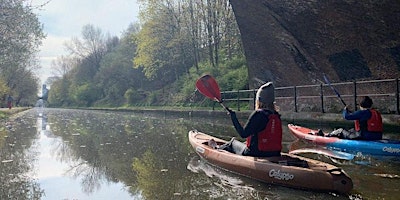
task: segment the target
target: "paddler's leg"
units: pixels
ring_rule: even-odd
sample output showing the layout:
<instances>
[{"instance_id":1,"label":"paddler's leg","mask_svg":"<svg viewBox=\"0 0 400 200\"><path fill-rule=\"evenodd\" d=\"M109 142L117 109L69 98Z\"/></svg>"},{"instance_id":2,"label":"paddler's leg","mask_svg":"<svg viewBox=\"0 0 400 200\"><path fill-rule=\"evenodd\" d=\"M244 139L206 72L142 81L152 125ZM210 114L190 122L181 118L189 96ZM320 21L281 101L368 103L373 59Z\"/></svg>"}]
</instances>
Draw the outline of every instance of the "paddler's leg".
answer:
<instances>
[{"instance_id":1,"label":"paddler's leg","mask_svg":"<svg viewBox=\"0 0 400 200\"><path fill-rule=\"evenodd\" d=\"M344 129L342 133L344 138L349 139L355 139L359 138L361 134L353 129L348 130L350 131L345 130Z\"/></svg>"},{"instance_id":2,"label":"paddler's leg","mask_svg":"<svg viewBox=\"0 0 400 200\"><path fill-rule=\"evenodd\" d=\"M234 136L230 141L224 144L219 146L218 149L224 150L234 153L232 146L233 140L234 142L235 138Z\"/></svg>"},{"instance_id":3,"label":"paddler's leg","mask_svg":"<svg viewBox=\"0 0 400 200\"><path fill-rule=\"evenodd\" d=\"M341 137L342 135L342 133L344 129L342 128L337 129L335 130L330 133L329 133L326 135L324 136L331 137Z\"/></svg>"},{"instance_id":4,"label":"paddler's leg","mask_svg":"<svg viewBox=\"0 0 400 200\"><path fill-rule=\"evenodd\" d=\"M218 147L218 146L215 140L213 139L212 139L208 141L208 146L210 146L214 149L217 149Z\"/></svg>"}]
</instances>

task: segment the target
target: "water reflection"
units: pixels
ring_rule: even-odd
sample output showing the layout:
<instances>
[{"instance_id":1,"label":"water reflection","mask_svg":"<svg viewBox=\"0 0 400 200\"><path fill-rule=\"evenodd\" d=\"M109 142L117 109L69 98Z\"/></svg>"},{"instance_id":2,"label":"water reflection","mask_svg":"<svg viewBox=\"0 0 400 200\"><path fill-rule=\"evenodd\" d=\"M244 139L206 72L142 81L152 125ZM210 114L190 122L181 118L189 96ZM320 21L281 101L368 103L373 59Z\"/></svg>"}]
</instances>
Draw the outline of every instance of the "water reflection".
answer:
<instances>
[{"instance_id":1,"label":"water reflection","mask_svg":"<svg viewBox=\"0 0 400 200\"><path fill-rule=\"evenodd\" d=\"M189 130L196 129L226 139L236 135L228 119L190 119L175 117L157 116L124 112L111 112L38 108L25 112L13 119L11 128L2 130L0 134L1 166L0 170L1 198L16 197L20 199L228 199L346 199L359 195L366 198L374 198L383 197L387 199L393 197L399 183L398 161L371 160L375 164L361 165L346 162L340 164L356 182L353 196L347 196L299 190L265 184L230 173L207 164L196 155L188 141L187 135ZM290 134L284 134L284 151L287 151L294 139ZM384 186L383 191L373 188L373 183ZM320 157L327 162L333 162L326 158Z\"/></svg>"},{"instance_id":2,"label":"water reflection","mask_svg":"<svg viewBox=\"0 0 400 200\"><path fill-rule=\"evenodd\" d=\"M106 166L101 161L99 157L98 149L92 141L86 137L81 137L81 132L91 131L82 124L78 124L81 128L73 125L83 120L79 118L74 118L69 113L66 117L62 112L54 112L48 109L44 109L39 114L37 119L38 123L37 127L39 131L38 148L41 153L38 159L37 176L41 186L45 191L45 198L48 199L108 199L118 197L126 199L132 196L124 185L108 174ZM69 132L70 129L78 131Z\"/></svg>"},{"instance_id":3,"label":"water reflection","mask_svg":"<svg viewBox=\"0 0 400 200\"><path fill-rule=\"evenodd\" d=\"M0 199L41 199L43 192L38 182L32 175L33 171L32 164L37 156L37 152L28 150L31 146L35 145L33 141L36 139L35 128L31 126L30 121L26 121L22 118L16 117L6 123L6 128L1 128L0 133ZM20 124L24 127L21 132L20 126L14 126L14 124Z\"/></svg>"}]
</instances>

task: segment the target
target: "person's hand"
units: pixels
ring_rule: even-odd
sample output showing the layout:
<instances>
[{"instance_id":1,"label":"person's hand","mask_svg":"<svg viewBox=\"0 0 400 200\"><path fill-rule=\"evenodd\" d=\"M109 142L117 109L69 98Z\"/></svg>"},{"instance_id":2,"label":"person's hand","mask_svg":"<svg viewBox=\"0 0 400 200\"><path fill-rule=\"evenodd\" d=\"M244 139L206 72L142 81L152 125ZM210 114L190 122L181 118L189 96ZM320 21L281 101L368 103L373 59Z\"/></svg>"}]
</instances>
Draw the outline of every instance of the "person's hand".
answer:
<instances>
[{"instance_id":1,"label":"person's hand","mask_svg":"<svg viewBox=\"0 0 400 200\"><path fill-rule=\"evenodd\" d=\"M236 117L236 113L232 110L228 108L227 111L228 111L228 115L230 115L232 117Z\"/></svg>"}]
</instances>

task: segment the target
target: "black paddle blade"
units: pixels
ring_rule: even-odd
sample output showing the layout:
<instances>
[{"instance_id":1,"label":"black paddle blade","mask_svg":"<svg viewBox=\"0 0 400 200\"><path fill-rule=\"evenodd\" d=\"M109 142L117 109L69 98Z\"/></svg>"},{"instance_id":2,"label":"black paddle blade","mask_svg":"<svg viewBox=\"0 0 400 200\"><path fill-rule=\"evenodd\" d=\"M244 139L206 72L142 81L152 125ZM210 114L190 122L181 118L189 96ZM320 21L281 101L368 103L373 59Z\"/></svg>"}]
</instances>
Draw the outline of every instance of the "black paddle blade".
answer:
<instances>
[{"instance_id":1,"label":"black paddle blade","mask_svg":"<svg viewBox=\"0 0 400 200\"><path fill-rule=\"evenodd\" d=\"M221 96L220 89L215 79L210 75L205 75L201 77L196 81L196 87L199 91L201 93L207 97L213 100L215 100L219 102L221 102Z\"/></svg>"}]
</instances>

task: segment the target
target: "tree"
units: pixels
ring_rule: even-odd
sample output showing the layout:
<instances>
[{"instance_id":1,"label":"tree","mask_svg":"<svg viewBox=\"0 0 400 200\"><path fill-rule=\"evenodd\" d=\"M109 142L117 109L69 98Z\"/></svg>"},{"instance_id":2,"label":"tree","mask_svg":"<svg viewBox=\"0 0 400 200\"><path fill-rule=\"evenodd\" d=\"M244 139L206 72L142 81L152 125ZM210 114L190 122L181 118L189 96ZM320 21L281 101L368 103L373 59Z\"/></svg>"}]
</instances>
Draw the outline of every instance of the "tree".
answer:
<instances>
[{"instance_id":1,"label":"tree","mask_svg":"<svg viewBox=\"0 0 400 200\"><path fill-rule=\"evenodd\" d=\"M53 82L49 91L48 96L48 101L50 105L50 106L57 107L67 106L71 105L70 95L69 92L69 88L71 84L68 77L64 77L56 80L53 80Z\"/></svg>"},{"instance_id":2,"label":"tree","mask_svg":"<svg viewBox=\"0 0 400 200\"><path fill-rule=\"evenodd\" d=\"M58 91L68 84L69 103L83 105L82 99L90 99L91 106L112 105L120 105L129 100L130 104L145 102L151 102L157 97L157 104L171 102L176 93L180 93L182 88L188 88L178 84L184 84L191 79L191 73L199 74L206 71L210 71L222 74L243 67L240 63L244 57L241 46L239 31L235 22L230 5L226 0L209 1L179 0L138 0L141 5L140 16L140 25L130 26L124 36L120 39L116 37L106 37L92 25L88 25L83 28L82 39L74 38L67 46L75 62L72 69L60 73L68 71L63 79L66 79L64 83L57 81ZM54 64L59 70L66 69L65 63L69 63L65 58ZM86 97L81 91L97 90ZM54 99L65 100L59 95L53 95ZM190 98L182 97L183 101ZM229 64L235 65L233 69Z\"/></svg>"},{"instance_id":3,"label":"tree","mask_svg":"<svg viewBox=\"0 0 400 200\"><path fill-rule=\"evenodd\" d=\"M78 62L79 62L76 58L64 56L59 56L61 57L57 57L55 61L54 59L51 64L52 71L52 75L56 77L62 77L72 70L72 68L76 67Z\"/></svg>"},{"instance_id":4,"label":"tree","mask_svg":"<svg viewBox=\"0 0 400 200\"><path fill-rule=\"evenodd\" d=\"M145 74L149 79L155 80L157 79L162 81L164 85L178 79L181 74L186 71L192 66L194 62L192 50L190 47L190 42L187 31L183 31L181 21L183 16L180 12L180 8L176 5L174 1L167 0L161 1L150 1L140 1L146 6L141 12L141 19L144 20L142 28L135 38L136 39L137 47L136 55L134 59L134 68L142 67Z\"/></svg>"},{"instance_id":5,"label":"tree","mask_svg":"<svg viewBox=\"0 0 400 200\"><path fill-rule=\"evenodd\" d=\"M102 58L106 54L107 50L106 38L100 29L96 28L92 25L88 24L82 28L82 40L77 38L72 38L71 42L65 44L66 48L70 54L81 61L76 67L78 68L75 71L79 79L83 78L83 83L86 83L87 81L91 81L94 76L97 72L100 67L100 63Z\"/></svg>"},{"instance_id":6,"label":"tree","mask_svg":"<svg viewBox=\"0 0 400 200\"><path fill-rule=\"evenodd\" d=\"M136 56L134 61L135 67L143 67L145 73L148 78L157 78L161 75L175 74L175 79L179 77L182 72L187 72L189 75L189 68L194 66L198 72L199 63L207 61L215 68L218 67L222 54L224 59L231 59L234 54L243 56L240 40L240 34L230 4L225 0L207 0L203 1L183 0L164 0L160 1L148 0L142 0L138 2L143 5L140 15L142 22L142 28L136 38L138 47Z\"/></svg>"},{"instance_id":7,"label":"tree","mask_svg":"<svg viewBox=\"0 0 400 200\"><path fill-rule=\"evenodd\" d=\"M43 33L42 26L37 17L32 11L44 5L33 6L30 1L20 0L0 0L0 78L10 90L11 93L19 95L21 99L18 100L21 101L25 98L31 99L32 94L27 95L26 90L29 90L36 94L38 87L37 79L32 72L32 71L38 67L36 56L41 41L45 36ZM28 79L31 84L25 84Z\"/></svg>"},{"instance_id":8,"label":"tree","mask_svg":"<svg viewBox=\"0 0 400 200\"><path fill-rule=\"evenodd\" d=\"M55 61L54 66L63 74L62 81L57 82L57 86L56 90L49 93L49 97L52 101L61 100L62 102L55 103L54 105L67 105L71 104L83 106L91 106L96 101L103 97L100 89L94 84L93 79L99 70L101 61L106 53L114 48L118 43L118 38L106 37L99 28L95 28L94 26L89 24L84 26L82 29L82 39L72 38L71 42L65 44L65 45L71 56L67 58L61 58L57 61ZM68 98L60 96L57 92L65 91L67 89Z\"/></svg>"},{"instance_id":9,"label":"tree","mask_svg":"<svg viewBox=\"0 0 400 200\"><path fill-rule=\"evenodd\" d=\"M34 105L36 102L38 98L39 83L39 79L30 71L23 71L19 73L20 78L17 79L21 80L19 82L14 89L14 100L16 101L16 105L29 106Z\"/></svg>"},{"instance_id":10,"label":"tree","mask_svg":"<svg viewBox=\"0 0 400 200\"><path fill-rule=\"evenodd\" d=\"M98 88L102 88L103 98L101 101L101 104L116 105L120 105L125 102L124 95L129 88L134 88L136 90L142 87L146 79L144 75L140 69L136 69L132 68L132 62L136 46L131 39L132 34L135 34L138 30L135 25L131 25L118 44L112 51L105 55L101 62L101 66L99 71L96 75L95 80Z\"/></svg>"},{"instance_id":11,"label":"tree","mask_svg":"<svg viewBox=\"0 0 400 200\"><path fill-rule=\"evenodd\" d=\"M27 1L23 0L0 0L0 50L0 70L11 64L17 66L28 63L36 55L34 55L37 51L42 39L45 37L42 30L42 26L37 17L33 12L34 6Z\"/></svg>"}]
</instances>

